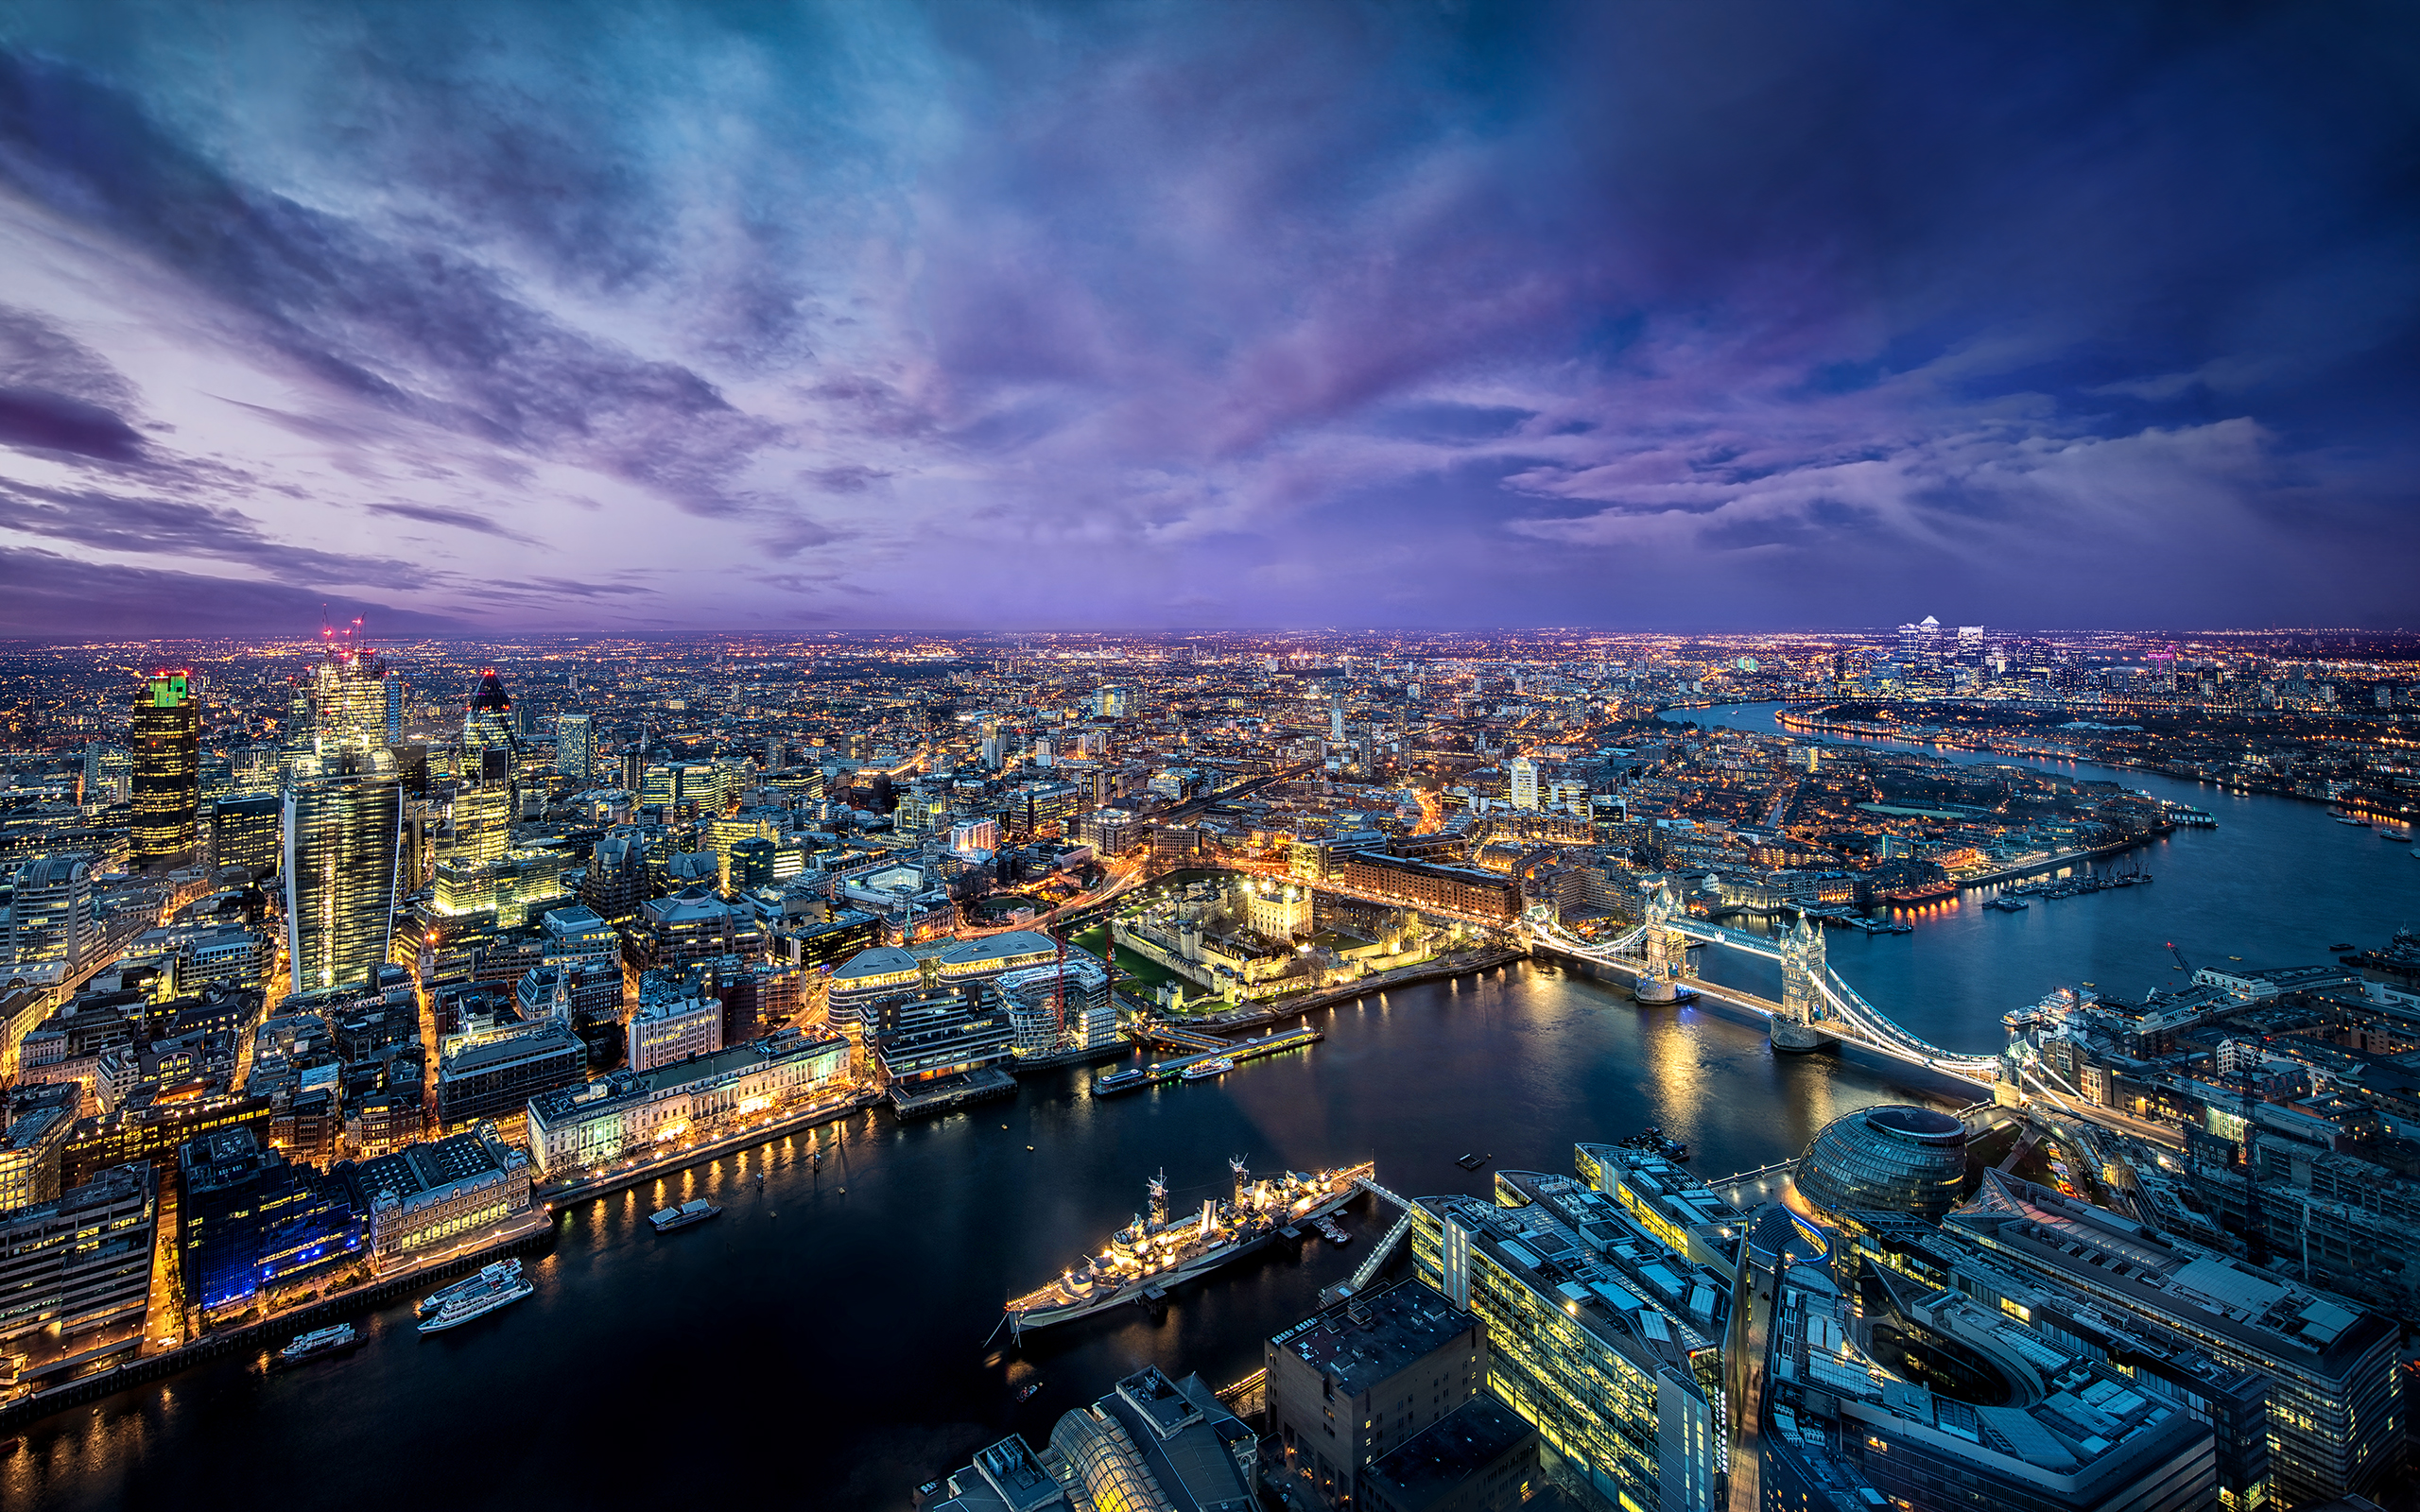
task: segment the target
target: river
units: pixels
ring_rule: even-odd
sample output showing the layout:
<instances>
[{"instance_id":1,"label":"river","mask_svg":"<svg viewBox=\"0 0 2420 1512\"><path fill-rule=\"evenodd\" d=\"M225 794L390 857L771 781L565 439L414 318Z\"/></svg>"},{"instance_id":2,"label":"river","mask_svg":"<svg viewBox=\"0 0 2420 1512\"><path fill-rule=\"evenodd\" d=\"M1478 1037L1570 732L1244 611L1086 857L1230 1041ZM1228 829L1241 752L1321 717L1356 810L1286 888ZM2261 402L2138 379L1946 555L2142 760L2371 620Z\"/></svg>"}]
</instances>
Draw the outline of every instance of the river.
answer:
<instances>
[{"instance_id":1,"label":"river","mask_svg":"<svg viewBox=\"0 0 2420 1512\"><path fill-rule=\"evenodd\" d=\"M1956 899L1894 914L1917 926L1911 936L1826 931L1828 962L1869 1001L1945 1049L1987 1053L2003 1042L1999 1015L2060 987L2084 984L2129 998L2185 979L2169 943L2193 966L2276 966L2325 962L2332 943L2383 946L2394 929L2420 920L2420 857L2371 831L2337 824L2317 802L2228 792L2216 786L2127 768L2065 764L1827 735L1825 741L1924 752L1962 764L2016 765L2090 780L2105 780L2209 812L2220 828L2178 831L2121 858L2154 876L2154 884L2064 900L2035 900L2026 911L2011 914L1983 909L1989 891L1967 890ZM1671 720L1780 734L1776 702L1672 712ZM1703 971L1712 979L1778 996L1778 967L1708 951Z\"/></svg>"},{"instance_id":2,"label":"river","mask_svg":"<svg viewBox=\"0 0 2420 1512\"><path fill-rule=\"evenodd\" d=\"M1826 1056L1774 1058L1755 1031L1694 1010L1641 1012L1607 987L1522 966L1363 1000L1321 1017L1325 1041L1209 1082L1096 1101L1079 1071L1030 1080L1015 1100L905 1126L879 1113L853 1119L819 1172L790 1140L566 1212L528 1300L463 1330L420 1339L403 1304L358 1320L374 1335L356 1354L274 1375L229 1359L39 1423L0 1452L0 1508L246 1508L326 1499L350 1511L648 1505L762 1498L791 1505L903 1507L909 1487L1013 1427L1039 1444L1057 1417L1146 1362L1226 1383L1258 1367L1262 1339L1306 1314L1393 1217L1364 1203L1345 1217L1357 1243L1264 1253L1178 1294L1162 1320L1117 1313L1030 1337L1020 1351L988 1340L1004 1297L1040 1282L1142 1208L1144 1179L1164 1166L1179 1211L1223 1187L1227 1156L1302 1170L1375 1158L1380 1180L1405 1194L1486 1190L1491 1177L1453 1164L1464 1151L1494 1155L1496 1164L1568 1171L1573 1141L1616 1138L1652 1121L1691 1143L1695 1168L1713 1176L1795 1155L1823 1122L1860 1105L1918 1095L1886 1070ZM2174 938L2194 960L2317 961L2332 940L2378 941L2411 905L2420 868L2406 849L2329 822L2318 807L2120 773L2120 781L2209 808L2222 828L2181 833L2142 853L2156 885L1988 915L1969 901L1922 915L1911 936L1831 936L1832 960L1867 997L1920 1033L1961 1050L1996 1046L1999 1013L2066 981L2131 991L2176 978L2161 941ZM643 1219L653 1206L701 1193L729 1207L713 1224L659 1237ZM1756 964L1708 962L1707 973L1772 990ZM1689 714L1771 729L1770 705ZM1038 1375L1044 1388L1021 1405L1012 1389Z\"/></svg>"}]
</instances>

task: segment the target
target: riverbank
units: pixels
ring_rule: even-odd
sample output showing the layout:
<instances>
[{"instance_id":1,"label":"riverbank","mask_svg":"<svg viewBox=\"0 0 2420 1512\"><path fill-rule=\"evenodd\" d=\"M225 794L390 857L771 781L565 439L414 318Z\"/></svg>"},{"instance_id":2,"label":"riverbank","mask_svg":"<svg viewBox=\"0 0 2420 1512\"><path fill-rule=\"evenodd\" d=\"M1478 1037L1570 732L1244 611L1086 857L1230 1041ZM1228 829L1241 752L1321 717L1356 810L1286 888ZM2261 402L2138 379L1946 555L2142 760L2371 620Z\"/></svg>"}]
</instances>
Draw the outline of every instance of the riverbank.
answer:
<instances>
[{"instance_id":1,"label":"riverbank","mask_svg":"<svg viewBox=\"0 0 2420 1512\"><path fill-rule=\"evenodd\" d=\"M837 1121L881 1104L884 1094L870 1089L859 1089L841 1098L825 1100L693 1146L687 1146L653 1160L634 1163L626 1168L557 1183L541 1183L533 1186L533 1196L559 1208L606 1195L710 1161L739 1149Z\"/></svg>"},{"instance_id":2,"label":"riverbank","mask_svg":"<svg viewBox=\"0 0 2420 1512\"><path fill-rule=\"evenodd\" d=\"M1232 1034L1266 1027L1323 1008L1332 1007L1368 995L1490 971L1526 958L1526 951L1505 948L1473 953L1405 968L1315 991L1260 1008L1183 1020L1182 1026L1215 1034Z\"/></svg>"},{"instance_id":3,"label":"riverbank","mask_svg":"<svg viewBox=\"0 0 2420 1512\"><path fill-rule=\"evenodd\" d=\"M274 1342L383 1306L439 1280L471 1273L499 1256L541 1247L553 1240L554 1215L548 1208L537 1206L522 1216L475 1236L458 1248L297 1308L233 1328L214 1332L181 1346L0 1404L0 1432L14 1431L62 1411L178 1374L208 1360L267 1349Z\"/></svg>"}]
</instances>

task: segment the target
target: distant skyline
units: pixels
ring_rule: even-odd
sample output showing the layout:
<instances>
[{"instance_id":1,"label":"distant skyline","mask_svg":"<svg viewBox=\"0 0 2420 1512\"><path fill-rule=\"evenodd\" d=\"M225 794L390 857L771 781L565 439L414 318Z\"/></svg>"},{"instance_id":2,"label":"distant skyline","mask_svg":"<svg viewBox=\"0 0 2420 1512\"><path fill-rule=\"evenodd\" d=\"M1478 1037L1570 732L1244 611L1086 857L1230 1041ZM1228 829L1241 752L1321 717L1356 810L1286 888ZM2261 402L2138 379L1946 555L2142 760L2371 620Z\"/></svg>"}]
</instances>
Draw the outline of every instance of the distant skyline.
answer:
<instances>
[{"instance_id":1,"label":"distant skyline","mask_svg":"<svg viewBox=\"0 0 2420 1512\"><path fill-rule=\"evenodd\" d=\"M141 5L0 2L0 636L297 635L361 611L382 634L1314 627L1813 630L1921 618L2054 628L2412 624L2420 471L2420 17L2409 8L1384 5Z\"/></svg>"}]
</instances>

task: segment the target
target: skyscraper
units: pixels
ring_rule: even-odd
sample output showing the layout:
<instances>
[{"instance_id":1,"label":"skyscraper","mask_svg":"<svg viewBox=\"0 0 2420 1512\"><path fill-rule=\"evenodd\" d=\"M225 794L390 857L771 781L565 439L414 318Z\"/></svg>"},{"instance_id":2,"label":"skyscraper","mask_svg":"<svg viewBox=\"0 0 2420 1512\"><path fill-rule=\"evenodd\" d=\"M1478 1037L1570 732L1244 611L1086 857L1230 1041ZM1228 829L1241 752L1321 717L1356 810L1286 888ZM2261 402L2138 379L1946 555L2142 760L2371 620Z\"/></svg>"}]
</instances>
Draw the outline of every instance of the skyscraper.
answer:
<instances>
[{"instance_id":1,"label":"skyscraper","mask_svg":"<svg viewBox=\"0 0 2420 1512\"><path fill-rule=\"evenodd\" d=\"M499 748L510 751L517 747L510 721L513 704L493 667L481 671L480 679L467 701L463 730L462 747L466 754Z\"/></svg>"},{"instance_id":2,"label":"skyscraper","mask_svg":"<svg viewBox=\"0 0 2420 1512\"><path fill-rule=\"evenodd\" d=\"M563 713L557 718L557 747L556 769L561 773L585 780L590 776L593 757L592 715L585 713Z\"/></svg>"},{"instance_id":3,"label":"skyscraper","mask_svg":"<svg viewBox=\"0 0 2420 1512\"><path fill-rule=\"evenodd\" d=\"M308 747L312 754L326 756L343 751L382 749L397 743L401 734L402 683L370 644L354 638L359 620L351 628L323 631L324 654L313 676L308 696L311 720Z\"/></svg>"},{"instance_id":4,"label":"skyscraper","mask_svg":"<svg viewBox=\"0 0 2420 1512\"><path fill-rule=\"evenodd\" d=\"M1508 763L1508 796L1512 806L1517 809L1536 810L1540 807L1539 767L1535 762L1525 756Z\"/></svg>"},{"instance_id":5,"label":"skyscraper","mask_svg":"<svg viewBox=\"0 0 2420 1512\"><path fill-rule=\"evenodd\" d=\"M284 799L285 876L289 954L295 991L316 991L369 980L388 957L401 836L402 799L395 773L367 752L347 752L319 759L289 778Z\"/></svg>"},{"instance_id":6,"label":"skyscraper","mask_svg":"<svg viewBox=\"0 0 2420 1512\"><path fill-rule=\"evenodd\" d=\"M131 790L132 804L131 850L137 867L159 869L190 860L195 843L199 788L199 705L190 689L187 671L153 672L133 708Z\"/></svg>"}]
</instances>

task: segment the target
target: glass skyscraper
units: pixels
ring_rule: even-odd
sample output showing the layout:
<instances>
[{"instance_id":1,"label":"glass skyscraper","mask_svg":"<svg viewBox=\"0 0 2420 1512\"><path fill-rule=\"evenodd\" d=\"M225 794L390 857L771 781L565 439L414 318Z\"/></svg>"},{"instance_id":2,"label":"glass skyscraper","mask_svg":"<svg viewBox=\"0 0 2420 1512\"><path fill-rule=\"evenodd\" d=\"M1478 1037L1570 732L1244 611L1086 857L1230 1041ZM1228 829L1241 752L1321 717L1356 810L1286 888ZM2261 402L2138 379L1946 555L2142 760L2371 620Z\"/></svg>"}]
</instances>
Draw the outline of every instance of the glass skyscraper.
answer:
<instances>
[{"instance_id":1,"label":"glass skyscraper","mask_svg":"<svg viewBox=\"0 0 2420 1512\"><path fill-rule=\"evenodd\" d=\"M192 695L186 671L153 672L134 702L131 734L131 852L137 866L160 868L190 860L196 841L199 757L198 699Z\"/></svg>"},{"instance_id":2,"label":"glass skyscraper","mask_svg":"<svg viewBox=\"0 0 2420 1512\"><path fill-rule=\"evenodd\" d=\"M349 751L320 759L291 776L284 798L285 883L293 991L309 992L368 981L388 958L401 840L402 793L395 773L368 753Z\"/></svg>"},{"instance_id":3,"label":"glass skyscraper","mask_svg":"<svg viewBox=\"0 0 2420 1512\"><path fill-rule=\"evenodd\" d=\"M584 779L591 775L593 753L593 716L588 713L566 713L557 716L556 770L562 774Z\"/></svg>"}]
</instances>

